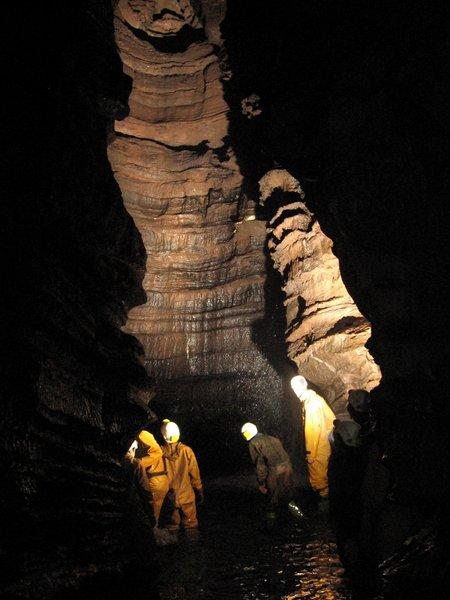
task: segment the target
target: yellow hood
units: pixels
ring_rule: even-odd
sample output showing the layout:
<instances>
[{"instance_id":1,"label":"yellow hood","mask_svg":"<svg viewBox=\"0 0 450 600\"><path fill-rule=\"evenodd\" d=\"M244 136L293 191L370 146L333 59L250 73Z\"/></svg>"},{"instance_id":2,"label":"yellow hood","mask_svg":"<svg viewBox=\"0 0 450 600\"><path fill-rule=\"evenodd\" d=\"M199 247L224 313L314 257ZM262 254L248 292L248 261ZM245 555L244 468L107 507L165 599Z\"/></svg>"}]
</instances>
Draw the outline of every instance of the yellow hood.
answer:
<instances>
[{"instance_id":1,"label":"yellow hood","mask_svg":"<svg viewBox=\"0 0 450 600\"><path fill-rule=\"evenodd\" d=\"M153 435L149 432L145 430L143 430L139 433L138 437L139 441L143 444L151 448L152 449L160 449L160 447Z\"/></svg>"}]
</instances>

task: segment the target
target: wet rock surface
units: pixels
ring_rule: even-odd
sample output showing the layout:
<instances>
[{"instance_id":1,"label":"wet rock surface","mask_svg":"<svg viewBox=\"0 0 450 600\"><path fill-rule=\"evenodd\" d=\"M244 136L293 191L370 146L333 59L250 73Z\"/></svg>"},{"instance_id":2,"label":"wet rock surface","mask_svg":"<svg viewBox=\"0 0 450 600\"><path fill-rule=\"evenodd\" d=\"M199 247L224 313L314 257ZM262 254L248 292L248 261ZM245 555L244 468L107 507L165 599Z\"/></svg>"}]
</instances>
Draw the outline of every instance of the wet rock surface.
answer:
<instances>
[{"instance_id":1,"label":"wet rock surface","mask_svg":"<svg viewBox=\"0 0 450 600\"><path fill-rule=\"evenodd\" d=\"M304 202L306 196L298 181L284 169L272 169L259 182L261 192L260 201L273 207L269 211L274 212L268 227L268 248L273 265L282 275L287 327L286 331L287 351L289 357L298 366L298 371L317 387L337 416L344 412L349 389L373 389L380 381L380 370L365 346L371 332L370 323L361 314L347 290L340 274L339 262L332 250L333 242L323 232L317 219Z\"/></svg>"},{"instance_id":2,"label":"wet rock surface","mask_svg":"<svg viewBox=\"0 0 450 600\"><path fill-rule=\"evenodd\" d=\"M179 545L166 546L160 549L161 572L159 586L162 600L226 599L259 600L267 599L292 600L299 598L345 600L355 597L338 556L334 537L331 531L326 514L318 512L312 513L303 521L297 522L290 515L277 526L269 528L266 524L264 506L265 498L254 489L250 480L243 488L228 484L226 480L212 482L206 489L206 503L199 509L200 533L198 541L190 541L181 535Z\"/></svg>"},{"instance_id":3,"label":"wet rock surface","mask_svg":"<svg viewBox=\"0 0 450 600\"><path fill-rule=\"evenodd\" d=\"M21 118L9 125L17 141L20 172L12 203L2 212L2 258L7 260L10 275L2 288L3 327L1 391L2 415L0 442L1 499L0 522L0 597L40 600L62 598L122 598L125 590L136 596L140 586L150 598L154 564L144 527L128 504L128 482L120 461L135 433L149 417L146 407L151 383L142 364L142 349L134 338L120 331L130 308L144 301L145 250L140 235L125 208L106 155L106 140L114 119L124 116L130 85L122 70L114 42L110 1L88 0L68 5L61 11L50 3L28 13L20 31L30 44L15 56L16 71L21 75L20 93L10 93L14 99L22 97L26 106L13 112Z\"/></svg>"},{"instance_id":4,"label":"wet rock surface","mask_svg":"<svg viewBox=\"0 0 450 600\"><path fill-rule=\"evenodd\" d=\"M116 122L108 152L125 204L142 236L147 255L144 284L147 300L128 314L126 330L136 336L144 347L146 371L158 382L159 400L165 407L159 416L179 420L184 433L189 419L191 440L199 449L200 458L205 464L226 450L231 456L237 446L239 424L257 414L265 426L274 427L284 399L282 378L275 362L281 354L285 363L290 362L273 342L274 333L264 320L267 312L266 290L265 223L254 218L254 202L245 195L243 179L229 135L229 109L223 90L222 42L218 33L226 2L203 1L201 28L194 9L199 3L173 3L180 19L169 21L174 27L155 34L155 27L161 28L161 20L153 17L161 9L149 4L124 1L118 4L115 13L115 37L125 73L132 79L128 117ZM237 435L233 441L217 435L217 452L203 451L201 436L196 433L202 426L221 427L225 419ZM187 41L177 29L182 15L193 28ZM220 461L211 467L222 473ZM217 389L221 391L221 401L217 402Z\"/></svg>"}]
</instances>

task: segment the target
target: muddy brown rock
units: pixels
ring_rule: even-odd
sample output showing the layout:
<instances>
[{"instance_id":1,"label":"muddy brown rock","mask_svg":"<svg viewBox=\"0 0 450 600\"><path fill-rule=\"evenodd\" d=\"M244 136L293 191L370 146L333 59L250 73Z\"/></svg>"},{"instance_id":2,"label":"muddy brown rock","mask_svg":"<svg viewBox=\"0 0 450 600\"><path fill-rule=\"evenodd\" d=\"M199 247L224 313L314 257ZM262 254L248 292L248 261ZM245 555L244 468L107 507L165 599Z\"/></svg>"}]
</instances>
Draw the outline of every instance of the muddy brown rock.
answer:
<instances>
[{"instance_id":1,"label":"muddy brown rock","mask_svg":"<svg viewBox=\"0 0 450 600\"><path fill-rule=\"evenodd\" d=\"M303 202L305 195L298 181L284 169L277 169L268 172L260 181L261 201L266 202L275 190L279 190L285 194L285 198L270 221L268 246L274 267L283 275L286 313L286 335L289 358L295 362L299 372L318 387L337 415L346 413L345 406L349 389L371 389L377 385L380 379L380 370L365 346L371 331L369 322L361 314L347 290L340 275L339 262L332 250L333 243L322 231L316 218Z\"/></svg>"},{"instance_id":2,"label":"muddy brown rock","mask_svg":"<svg viewBox=\"0 0 450 600\"><path fill-rule=\"evenodd\" d=\"M121 2L116 12L115 25L116 39L125 73L132 78L129 116L115 124L116 135L109 147L109 156L127 208L141 233L147 254L146 274L143 283L147 297L146 303L130 311L126 330L137 335L145 350L145 363L149 373L160 382L160 399L171 409L181 410L181 428L189 431L192 416L186 416L185 382L191 381L194 399L188 411L204 411L198 403L208 403L207 419L221 420L211 413L219 389L221 395L219 411L229 418L226 407L231 401L238 412L258 403L282 401L282 381L271 362L255 341L255 325L264 317L266 277L264 247L266 234L265 223L254 219L254 203L242 193L243 178L229 139L229 108L225 100L222 82L220 24L224 11L224 2L203 2L202 38L177 48L164 46L166 37L156 43L152 33L156 21L144 28L149 37L135 36L136 15L129 10L130 2ZM258 410L259 418L264 419L264 410ZM230 451L238 453L240 449L235 445Z\"/></svg>"}]
</instances>

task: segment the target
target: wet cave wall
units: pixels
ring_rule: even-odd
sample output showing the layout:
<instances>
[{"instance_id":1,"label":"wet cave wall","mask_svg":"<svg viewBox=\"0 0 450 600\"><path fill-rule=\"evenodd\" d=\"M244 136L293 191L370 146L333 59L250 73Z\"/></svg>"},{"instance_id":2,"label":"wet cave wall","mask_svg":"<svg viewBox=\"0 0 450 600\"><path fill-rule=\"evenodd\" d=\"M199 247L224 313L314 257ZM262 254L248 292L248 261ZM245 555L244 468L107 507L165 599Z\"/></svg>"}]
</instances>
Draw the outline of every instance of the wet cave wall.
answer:
<instances>
[{"instance_id":1,"label":"wet cave wall","mask_svg":"<svg viewBox=\"0 0 450 600\"><path fill-rule=\"evenodd\" d=\"M148 257L143 285L148 300L130 312L125 330L136 335L144 347L147 372L156 380L158 394L154 406L160 417L170 417L180 425L183 440L195 447L204 473L219 473L248 465L248 455L239 430L244 421L256 421L260 428L281 435L285 414L296 415L299 432L298 403L286 403L284 370L289 368L283 336L277 317L266 318L277 299L268 297L265 220L254 219L255 198L246 191L229 132L229 107L224 97L223 80L229 79L220 28L226 9L226 1L137 3L124 0L117 3L115 14L115 37L126 74L132 79L129 116L116 122L108 152L125 204L142 236Z\"/></svg>"},{"instance_id":2,"label":"wet cave wall","mask_svg":"<svg viewBox=\"0 0 450 600\"><path fill-rule=\"evenodd\" d=\"M130 309L146 300L142 285L145 268L145 251L142 239L125 207L106 154L107 137L115 118L125 117L130 87L114 44L112 7L108 1L86 0L61 7L52 2L28 10L27 15L8 13L10 23L20 23L10 59L17 75L7 93L13 101L7 122L10 144L7 180L13 182L7 205L2 204L2 255L9 269L2 283L2 344L1 505L0 596L5 599L98 598L154 597L155 568L150 521L136 507L121 460L136 432L153 418L148 408L152 385L143 365L143 350L136 339L121 330Z\"/></svg>"},{"instance_id":3,"label":"wet cave wall","mask_svg":"<svg viewBox=\"0 0 450 600\"><path fill-rule=\"evenodd\" d=\"M113 3L123 31L115 49L113 15L109 2L87 0L65 7L51 2L6 15L15 28L17 42L9 47L19 82L7 119L14 161L7 173L13 184L2 217L3 257L10 270L2 291L5 313L2 389L3 416L0 440L2 468L2 595L7 598L153 597L154 570L148 522L130 507L129 486L119 461L138 428L154 426L148 404L156 375L161 411L187 419L203 455L227 425L231 430L244 414L256 415L267 409L267 424L280 420L288 370L283 335L285 320L280 278L270 269L270 258L264 253L265 223L275 215L258 203L258 182L270 169L286 169L305 190L305 210L314 215L338 258L343 282L372 330L367 346L382 372L382 383L371 392L379 442L391 477L391 495L383 510L418 514L418 525L438 532L438 553L417 547L416 564L435 575L449 538L443 524L447 497L448 356L445 321L448 303L447 262L443 223L447 214L449 132L446 71L445 3L417 3L406 7L370 1L355 8L343 2L284 2L283 11L268 2L228 0L225 20L222 2L189 3L177 2L185 21L173 37L181 19L153 19L119 18L120 3ZM124 40L132 38L136 65L146 53L158 90L126 67ZM220 458L227 466L246 454L235 438L220 441ZM200 297L196 332L187 332L185 315ZM152 355L154 345L169 333L174 344ZM213 107L214 125L204 123L204 106ZM211 276L203 259L212 251L214 262ZM106 155L107 144L126 207ZM140 191L143 182L154 190L148 197ZM174 139L173 130L186 132L186 139ZM130 160L118 159L126 144ZM145 127L132 120L139 110ZM164 167L153 170L152 157ZM175 68L166 82L163 71Z\"/></svg>"},{"instance_id":4,"label":"wet cave wall","mask_svg":"<svg viewBox=\"0 0 450 600\"><path fill-rule=\"evenodd\" d=\"M297 180L286 169L270 169L259 181L261 205L273 205L274 213L268 224L268 236L267 245L274 268L282 275L286 325L287 354L310 385L315 386L331 407L337 418L348 420L347 402L349 390L361 389L369 391L380 382L380 370L365 346L371 332L370 323L360 312L348 292L342 280L338 260L332 251L333 243L323 232L316 217L305 205L305 194Z\"/></svg>"},{"instance_id":5,"label":"wet cave wall","mask_svg":"<svg viewBox=\"0 0 450 600\"><path fill-rule=\"evenodd\" d=\"M347 3L343 2L283 2L283 8L230 0L223 30L232 77L226 91L231 110L231 134L241 141L235 147L243 174L255 182L272 168L285 168L304 188L306 206L317 218L323 233L331 239L345 286L373 330L366 346L381 370L381 383L371 393L378 442L391 478L389 500L382 508L383 516L396 513L400 522L411 510L419 517L415 527L438 520L439 543L432 580L443 580L447 530L442 528L449 491L446 476L448 460L448 345L446 341L448 302L446 232L444 224L448 219L448 154L449 150L448 61L447 9L444 2L417 2L407 5L378 2ZM258 114L241 115L242 99L257 98ZM422 554L424 574L431 563ZM397 544L408 529L400 529Z\"/></svg>"}]
</instances>

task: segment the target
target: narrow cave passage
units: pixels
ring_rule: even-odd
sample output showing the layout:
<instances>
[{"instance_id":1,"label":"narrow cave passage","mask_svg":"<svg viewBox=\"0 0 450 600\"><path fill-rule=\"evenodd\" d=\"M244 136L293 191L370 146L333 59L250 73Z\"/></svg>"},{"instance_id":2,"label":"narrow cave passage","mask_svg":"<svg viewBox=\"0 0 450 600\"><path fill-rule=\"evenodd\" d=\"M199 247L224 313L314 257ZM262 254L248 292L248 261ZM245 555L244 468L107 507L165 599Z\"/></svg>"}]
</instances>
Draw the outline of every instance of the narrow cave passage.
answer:
<instances>
[{"instance_id":1,"label":"narrow cave passage","mask_svg":"<svg viewBox=\"0 0 450 600\"><path fill-rule=\"evenodd\" d=\"M20 22L9 59L20 81L8 119L11 146L17 151L17 172L0 221L9 276L1 281L6 311L2 363L0 596L13 600L158 600L168 598L375 598L386 600L421 600L449 598L448 461L448 333L447 238L450 140L446 97L447 1L409 3L285 0L282 10L271 0L81 0L57 8L51 3L11 8L10 28ZM183 442L194 448L201 470L206 501L198 507L199 533L166 545L154 527L153 502L141 502L123 454L143 429L160 438L160 424L165 416L179 423ZM245 420L282 440L295 471L295 499L307 517L268 522L267 497L258 486L241 428ZM341 422L331 458L329 506L308 488L301 407L288 382L300 372ZM370 391L370 421L346 407L352 390ZM361 446L348 432L349 415Z\"/></svg>"},{"instance_id":2,"label":"narrow cave passage","mask_svg":"<svg viewBox=\"0 0 450 600\"><path fill-rule=\"evenodd\" d=\"M239 43L232 9L225 40L222 35L225 3L203 2L201 15L189 4L170 19L155 17L153 5L143 3L139 8L124 0L115 9L115 37L125 73L132 79L128 116L116 121L107 152L126 207L142 236L147 255L146 272L143 283L147 301L130 312L125 330L136 336L143 346L145 368L156 384L157 396L150 407L158 419L147 428L159 440L160 421L167 417L181 426L182 440L194 449L204 474L207 501L200 513L200 538L193 544L187 540L160 546L160 592L163 598L230 598L351 597L349 582L342 579L343 569L326 513L312 510L301 524L277 522L266 532L265 497L257 493L252 476L239 488L239 475L248 469L249 457L240 437L240 426L247 421L255 422L260 431L281 438L295 467L300 507L308 513L308 489L305 450L312 452L302 434L301 405L288 386L292 376L301 373L322 397L332 416L359 429L346 408L350 389L370 391L379 383L381 371L364 345L370 336L370 323L360 312L344 285L331 239L324 234L302 185L285 167L293 166L292 155L277 156L278 149L267 146L252 150L261 140L271 114L255 94L245 94L255 77L246 80L245 64L238 59L230 72L227 62L227 48L234 54ZM301 122L305 136L299 154L313 147L311 126ZM339 514L352 511L353 501L339 490L333 490L348 507ZM332 417L324 434L327 455L322 470L326 473ZM266 94L265 103L280 99L276 92ZM317 494L327 491L327 482L316 485ZM343 539L356 544L357 530ZM219 481L228 475L228 486L221 487ZM313 166L305 161L305 174ZM167 470L165 461L156 471Z\"/></svg>"}]
</instances>

